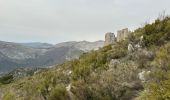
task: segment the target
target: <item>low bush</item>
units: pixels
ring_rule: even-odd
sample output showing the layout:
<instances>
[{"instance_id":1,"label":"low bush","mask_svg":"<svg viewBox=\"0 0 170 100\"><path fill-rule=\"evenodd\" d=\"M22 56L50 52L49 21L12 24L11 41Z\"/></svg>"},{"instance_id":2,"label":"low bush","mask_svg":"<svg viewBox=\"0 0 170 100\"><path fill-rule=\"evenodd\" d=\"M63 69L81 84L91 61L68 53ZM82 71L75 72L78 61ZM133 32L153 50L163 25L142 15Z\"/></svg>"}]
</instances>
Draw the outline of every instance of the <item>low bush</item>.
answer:
<instances>
[{"instance_id":1,"label":"low bush","mask_svg":"<svg viewBox=\"0 0 170 100\"><path fill-rule=\"evenodd\" d=\"M13 76L11 75L6 75L1 77L0 78L0 83L3 84L8 84L12 82L13 80Z\"/></svg>"},{"instance_id":2,"label":"low bush","mask_svg":"<svg viewBox=\"0 0 170 100\"><path fill-rule=\"evenodd\" d=\"M118 59L126 56L127 55L127 51L128 41L123 41L121 42L120 42L115 45L114 45L113 49L108 52L108 55L109 59Z\"/></svg>"},{"instance_id":3,"label":"low bush","mask_svg":"<svg viewBox=\"0 0 170 100\"><path fill-rule=\"evenodd\" d=\"M169 32L170 28L170 17L166 17L162 20L158 19L154 22L156 23L151 24L147 24L143 29L144 29L143 33L144 37L144 45L148 47L154 45L160 45L158 46L165 44L169 39L170 41L170 30Z\"/></svg>"},{"instance_id":4,"label":"low bush","mask_svg":"<svg viewBox=\"0 0 170 100\"><path fill-rule=\"evenodd\" d=\"M152 78L148 84L146 84L145 90L142 92L141 93L139 97L136 99L141 100L169 100L170 98L170 83L169 85L170 81L170 50L169 52L170 47L170 43L166 44L166 45L161 47L160 49L156 54L156 56L153 62L151 63L154 68L154 70L152 70L152 72L150 76L152 77Z\"/></svg>"},{"instance_id":5,"label":"low bush","mask_svg":"<svg viewBox=\"0 0 170 100\"><path fill-rule=\"evenodd\" d=\"M56 86L52 91L50 94L49 99L50 100L69 100L69 96L64 85L62 84L58 84L60 85L56 85Z\"/></svg>"}]
</instances>

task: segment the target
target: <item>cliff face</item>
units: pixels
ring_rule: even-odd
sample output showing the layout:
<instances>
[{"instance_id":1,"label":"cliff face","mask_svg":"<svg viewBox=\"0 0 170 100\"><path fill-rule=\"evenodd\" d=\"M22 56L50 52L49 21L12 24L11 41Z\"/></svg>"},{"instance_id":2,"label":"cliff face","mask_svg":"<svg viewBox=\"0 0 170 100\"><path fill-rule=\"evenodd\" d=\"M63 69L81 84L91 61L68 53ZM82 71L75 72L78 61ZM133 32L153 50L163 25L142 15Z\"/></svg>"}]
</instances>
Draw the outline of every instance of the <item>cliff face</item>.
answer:
<instances>
[{"instance_id":1,"label":"cliff face","mask_svg":"<svg viewBox=\"0 0 170 100\"><path fill-rule=\"evenodd\" d=\"M119 42L123 40L125 40L125 38L127 38L130 32L129 32L128 28L124 28L126 29L118 30L117 33L117 41Z\"/></svg>"},{"instance_id":2,"label":"cliff face","mask_svg":"<svg viewBox=\"0 0 170 100\"><path fill-rule=\"evenodd\" d=\"M129 28L124 28L126 29L118 30L117 33L117 37L115 37L114 33L109 32L105 34L105 46L112 44L116 44L114 43L119 42L125 40L127 37L128 39L128 37L130 33L131 32L127 29Z\"/></svg>"},{"instance_id":3,"label":"cliff face","mask_svg":"<svg viewBox=\"0 0 170 100\"><path fill-rule=\"evenodd\" d=\"M116 38L114 34L114 33L109 32L105 34L105 46L112 44L114 44L116 42Z\"/></svg>"}]
</instances>

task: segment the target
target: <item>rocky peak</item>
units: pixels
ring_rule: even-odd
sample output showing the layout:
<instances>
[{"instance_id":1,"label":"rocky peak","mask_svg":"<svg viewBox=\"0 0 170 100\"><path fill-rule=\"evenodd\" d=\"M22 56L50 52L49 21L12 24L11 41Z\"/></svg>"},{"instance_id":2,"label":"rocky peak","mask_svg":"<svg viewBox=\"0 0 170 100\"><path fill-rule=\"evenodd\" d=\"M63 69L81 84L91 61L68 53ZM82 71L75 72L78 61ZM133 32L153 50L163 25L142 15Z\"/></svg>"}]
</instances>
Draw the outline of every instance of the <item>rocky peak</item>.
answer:
<instances>
[{"instance_id":1,"label":"rocky peak","mask_svg":"<svg viewBox=\"0 0 170 100\"><path fill-rule=\"evenodd\" d=\"M110 44L114 44L116 42L116 38L114 34L114 33L109 32L105 34L105 46L106 46Z\"/></svg>"},{"instance_id":2,"label":"rocky peak","mask_svg":"<svg viewBox=\"0 0 170 100\"><path fill-rule=\"evenodd\" d=\"M124 38L127 38L129 33L130 33L128 29L129 28L124 28L126 29L118 30L117 33L117 40L118 42L124 40L126 39Z\"/></svg>"}]
</instances>

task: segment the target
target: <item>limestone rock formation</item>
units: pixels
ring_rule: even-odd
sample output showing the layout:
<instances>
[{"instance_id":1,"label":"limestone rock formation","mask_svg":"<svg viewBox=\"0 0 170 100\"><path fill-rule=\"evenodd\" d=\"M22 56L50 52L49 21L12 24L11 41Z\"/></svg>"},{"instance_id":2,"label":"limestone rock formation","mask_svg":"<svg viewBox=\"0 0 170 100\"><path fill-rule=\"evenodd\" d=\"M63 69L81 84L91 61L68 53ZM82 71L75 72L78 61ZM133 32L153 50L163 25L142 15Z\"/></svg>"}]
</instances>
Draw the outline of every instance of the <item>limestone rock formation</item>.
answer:
<instances>
[{"instance_id":1,"label":"limestone rock formation","mask_svg":"<svg viewBox=\"0 0 170 100\"><path fill-rule=\"evenodd\" d=\"M109 32L105 34L105 46L112 44L114 44L116 42L116 38L114 34L114 33Z\"/></svg>"},{"instance_id":2,"label":"limestone rock formation","mask_svg":"<svg viewBox=\"0 0 170 100\"><path fill-rule=\"evenodd\" d=\"M126 29L118 30L117 33L117 42L124 40L126 39L124 38L127 38L130 32L129 32L128 28L124 28Z\"/></svg>"},{"instance_id":3,"label":"limestone rock formation","mask_svg":"<svg viewBox=\"0 0 170 100\"><path fill-rule=\"evenodd\" d=\"M129 53L135 52L133 51L135 50L132 44L130 44L129 43L128 48Z\"/></svg>"},{"instance_id":4,"label":"limestone rock formation","mask_svg":"<svg viewBox=\"0 0 170 100\"><path fill-rule=\"evenodd\" d=\"M152 71L144 71L144 70L138 74L139 79L143 82L146 82L147 81L149 76L151 72Z\"/></svg>"}]
</instances>

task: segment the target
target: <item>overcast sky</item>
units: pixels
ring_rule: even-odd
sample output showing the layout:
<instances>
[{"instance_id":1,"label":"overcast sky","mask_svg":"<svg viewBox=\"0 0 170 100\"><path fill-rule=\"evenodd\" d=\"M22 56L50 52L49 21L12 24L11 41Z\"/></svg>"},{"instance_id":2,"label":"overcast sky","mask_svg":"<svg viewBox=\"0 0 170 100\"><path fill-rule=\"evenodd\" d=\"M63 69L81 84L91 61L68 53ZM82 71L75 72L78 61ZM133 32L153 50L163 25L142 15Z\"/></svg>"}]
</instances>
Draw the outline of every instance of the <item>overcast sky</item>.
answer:
<instances>
[{"instance_id":1,"label":"overcast sky","mask_svg":"<svg viewBox=\"0 0 170 100\"><path fill-rule=\"evenodd\" d=\"M115 32L120 29L127 27L131 29L134 29L140 26L146 22L152 22L156 17L157 19L158 14L165 10L167 14L170 14L170 0L0 0L0 40L6 41L17 42L40 42L57 43L67 41L76 41L85 40L89 41L104 40L104 33L109 32Z\"/></svg>"}]
</instances>

